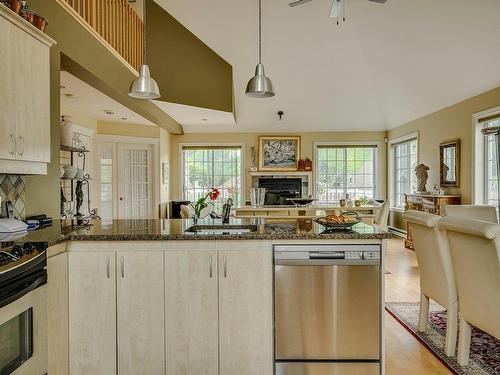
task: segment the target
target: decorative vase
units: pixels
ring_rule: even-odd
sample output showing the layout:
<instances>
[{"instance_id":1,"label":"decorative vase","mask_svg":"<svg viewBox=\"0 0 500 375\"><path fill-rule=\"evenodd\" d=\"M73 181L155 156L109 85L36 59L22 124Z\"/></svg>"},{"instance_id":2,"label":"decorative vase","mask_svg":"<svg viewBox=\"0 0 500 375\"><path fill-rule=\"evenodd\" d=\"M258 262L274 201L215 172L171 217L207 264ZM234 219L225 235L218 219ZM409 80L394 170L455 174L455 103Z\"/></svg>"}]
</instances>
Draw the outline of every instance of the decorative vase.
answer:
<instances>
[{"instance_id":1,"label":"decorative vase","mask_svg":"<svg viewBox=\"0 0 500 375\"><path fill-rule=\"evenodd\" d=\"M341 199L340 198L339 203L341 207L345 207L346 205L346 201L345 199Z\"/></svg>"},{"instance_id":2,"label":"decorative vase","mask_svg":"<svg viewBox=\"0 0 500 375\"><path fill-rule=\"evenodd\" d=\"M355 207L360 207L361 205L361 200L355 200L354 203Z\"/></svg>"}]
</instances>

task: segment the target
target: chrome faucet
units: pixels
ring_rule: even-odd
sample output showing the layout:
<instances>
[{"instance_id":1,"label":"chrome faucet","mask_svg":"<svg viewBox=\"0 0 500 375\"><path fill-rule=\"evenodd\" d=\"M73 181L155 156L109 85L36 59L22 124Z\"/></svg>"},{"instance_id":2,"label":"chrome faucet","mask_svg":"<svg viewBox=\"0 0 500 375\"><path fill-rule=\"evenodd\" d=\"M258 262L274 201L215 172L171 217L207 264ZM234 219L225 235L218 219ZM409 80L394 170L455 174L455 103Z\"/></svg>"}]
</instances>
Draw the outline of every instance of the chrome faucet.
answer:
<instances>
[{"instance_id":1,"label":"chrome faucet","mask_svg":"<svg viewBox=\"0 0 500 375\"><path fill-rule=\"evenodd\" d=\"M229 222L231 212L231 208L233 204L233 200L232 198L228 198L226 202L223 206L222 211L222 223L224 224L228 224Z\"/></svg>"}]
</instances>

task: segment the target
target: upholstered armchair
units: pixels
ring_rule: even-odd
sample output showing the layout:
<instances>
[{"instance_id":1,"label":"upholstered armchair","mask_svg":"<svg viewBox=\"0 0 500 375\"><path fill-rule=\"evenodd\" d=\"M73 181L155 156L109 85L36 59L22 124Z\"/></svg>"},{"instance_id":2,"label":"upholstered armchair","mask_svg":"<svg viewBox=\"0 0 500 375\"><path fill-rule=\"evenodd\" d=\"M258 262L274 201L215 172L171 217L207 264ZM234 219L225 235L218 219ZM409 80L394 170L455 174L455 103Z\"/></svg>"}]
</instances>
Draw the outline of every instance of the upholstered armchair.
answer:
<instances>
[{"instance_id":1,"label":"upholstered armchair","mask_svg":"<svg viewBox=\"0 0 500 375\"><path fill-rule=\"evenodd\" d=\"M447 205L443 207L443 216L449 216L466 218L470 219L486 221L492 223L498 223L497 215L497 211L496 207L491 206L479 205Z\"/></svg>"},{"instance_id":2,"label":"upholstered armchair","mask_svg":"<svg viewBox=\"0 0 500 375\"><path fill-rule=\"evenodd\" d=\"M454 357L456 348L458 317L458 298L451 258L446 233L438 227L441 216L413 210L404 212L403 218L408 221L411 227L414 247L419 267L421 296L418 329L421 333L427 330L429 311L429 298L446 308L447 312L447 325L445 347L445 355Z\"/></svg>"},{"instance_id":3,"label":"upholstered armchair","mask_svg":"<svg viewBox=\"0 0 500 375\"><path fill-rule=\"evenodd\" d=\"M460 331L458 351L458 363L463 366L467 365L469 360L471 336L471 326L475 326L500 340L500 225L480 221L449 216L442 219L438 226L446 231L449 243L459 298L460 316Z\"/></svg>"}]
</instances>

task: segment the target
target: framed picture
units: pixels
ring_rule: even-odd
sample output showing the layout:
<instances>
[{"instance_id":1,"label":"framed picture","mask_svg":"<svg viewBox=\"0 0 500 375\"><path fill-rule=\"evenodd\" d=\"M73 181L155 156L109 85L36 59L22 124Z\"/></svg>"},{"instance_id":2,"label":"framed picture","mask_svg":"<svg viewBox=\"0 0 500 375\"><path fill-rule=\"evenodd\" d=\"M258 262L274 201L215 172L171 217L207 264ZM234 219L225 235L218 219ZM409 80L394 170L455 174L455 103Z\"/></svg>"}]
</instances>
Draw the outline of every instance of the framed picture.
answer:
<instances>
[{"instance_id":1,"label":"framed picture","mask_svg":"<svg viewBox=\"0 0 500 375\"><path fill-rule=\"evenodd\" d=\"M168 163L162 163L162 181L163 185L169 184L168 183L169 178Z\"/></svg>"},{"instance_id":2,"label":"framed picture","mask_svg":"<svg viewBox=\"0 0 500 375\"><path fill-rule=\"evenodd\" d=\"M298 161L300 157L300 136L259 136L259 171L296 171L298 168Z\"/></svg>"}]
</instances>

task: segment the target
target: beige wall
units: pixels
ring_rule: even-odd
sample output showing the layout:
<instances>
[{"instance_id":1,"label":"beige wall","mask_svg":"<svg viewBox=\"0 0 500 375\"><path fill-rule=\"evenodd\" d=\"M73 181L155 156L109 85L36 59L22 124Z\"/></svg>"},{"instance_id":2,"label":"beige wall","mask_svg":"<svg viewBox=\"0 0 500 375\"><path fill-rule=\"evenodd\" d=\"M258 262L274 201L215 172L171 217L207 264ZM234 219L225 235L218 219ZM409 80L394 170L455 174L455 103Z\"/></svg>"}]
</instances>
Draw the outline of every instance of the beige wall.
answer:
<instances>
[{"instance_id":1,"label":"beige wall","mask_svg":"<svg viewBox=\"0 0 500 375\"><path fill-rule=\"evenodd\" d=\"M448 189L450 193L462 195L462 203L467 204L472 203L473 182L472 163L473 131L473 123L472 114L477 113L500 105L500 87L492 90L449 107L416 120L403 125L388 132L388 138L393 139L417 131L419 132L419 162L425 164L430 167L429 176L427 187L429 191L435 184L439 184L439 146L440 142L459 138L461 142L461 164L460 187L456 189ZM392 214L393 224L401 227L403 223L398 214Z\"/></svg>"},{"instance_id":2,"label":"beige wall","mask_svg":"<svg viewBox=\"0 0 500 375\"><path fill-rule=\"evenodd\" d=\"M185 143L239 143L245 145L245 199L248 199L249 191L251 187L251 179L248 173L252 164L251 151L251 146L258 148L258 136L266 134L260 133L192 133L181 135L171 135L170 165L171 187L171 199L175 200L183 198L180 189L180 162L179 145ZM327 132L323 133L315 133L285 134L288 135L301 135L301 158L308 157L314 161L313 148L314 142L362 142L371 141L378 142L381 146L379 153L379 167L381 168L380 179L380 186L378 192L379 198L384 199L386 196L386 167L387 163L386 158L387 153L384 139L386 136L386 132L352 132L348 133L340 132Z\"/></svg>"}]
</instances>

